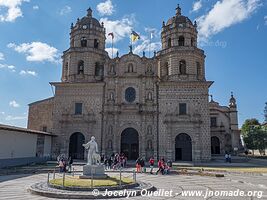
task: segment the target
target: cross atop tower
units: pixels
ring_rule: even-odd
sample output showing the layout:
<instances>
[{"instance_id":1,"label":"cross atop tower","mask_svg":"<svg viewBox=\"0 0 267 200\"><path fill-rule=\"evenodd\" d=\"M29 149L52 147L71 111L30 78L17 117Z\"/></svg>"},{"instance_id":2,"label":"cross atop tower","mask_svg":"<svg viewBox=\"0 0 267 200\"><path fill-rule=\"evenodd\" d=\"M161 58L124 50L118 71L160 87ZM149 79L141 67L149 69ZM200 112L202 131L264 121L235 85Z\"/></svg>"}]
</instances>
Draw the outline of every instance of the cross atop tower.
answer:
<instances>
[{"instance_id":1,"label":"cross atop tower","mask_svg":"<svg viewBox=\"0 0 267 200\"><path fill-rule=\"evenodd\" d=\"M176 16L180 16L181 14L181 9L179 5L180 4L177 4L176 11Z\"/></svg>"},{"instance_id":2,"label":"cross atop tower","mask_svg":"<svg viewBox=\"0 0 267 200\"><path fill-rule=\"evenodd\" d=\"M87 10L87 15L88 17L92 17L92 10L90 6Z\"/></svg>"}]
</instances>

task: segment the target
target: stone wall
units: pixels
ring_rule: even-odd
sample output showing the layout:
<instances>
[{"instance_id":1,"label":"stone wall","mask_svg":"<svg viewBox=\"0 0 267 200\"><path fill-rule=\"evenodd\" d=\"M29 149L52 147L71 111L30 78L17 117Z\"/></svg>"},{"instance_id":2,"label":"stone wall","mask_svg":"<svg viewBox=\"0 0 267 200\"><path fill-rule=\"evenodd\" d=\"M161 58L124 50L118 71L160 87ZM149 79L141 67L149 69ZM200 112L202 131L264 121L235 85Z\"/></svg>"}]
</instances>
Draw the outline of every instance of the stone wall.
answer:
<instances>
[{"instance_id":1,"label":"stone wall","mask_svg":"<svg viewBox=\"0 0 267 200\"><path fill-rule=\"evenodd\" d=\"M44 100L29 104L28 121L28 123L27 128L29 129L43 131L48 132L52 132L52 119L53 109L54 99L53 97Z\"/></svg>"}]
</instances>

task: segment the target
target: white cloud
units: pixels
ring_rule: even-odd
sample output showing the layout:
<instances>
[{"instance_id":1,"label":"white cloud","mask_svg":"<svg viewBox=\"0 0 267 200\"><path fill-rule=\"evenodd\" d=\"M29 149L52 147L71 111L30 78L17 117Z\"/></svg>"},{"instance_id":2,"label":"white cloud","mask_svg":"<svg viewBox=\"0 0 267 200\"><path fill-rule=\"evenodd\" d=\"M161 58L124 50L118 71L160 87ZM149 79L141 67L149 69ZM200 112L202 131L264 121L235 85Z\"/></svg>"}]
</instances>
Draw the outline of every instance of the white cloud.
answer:
<instances>
[{"instance_id":1,"label":"white cloud","mask_svg":"<svg viewBox=\"0 0 267 200\"><path fill-rule=\"evenodd\" d=\"M34 5L33 8L33 10L39 10L39 6L38 5Z\"/></svg>"},{"instance_id":2,"label":"white cloud","mask_svg":"<svg viewBox=\"0 0 267 200\"><path fill-rule=\"evenodd\" d=\"M25 70L21 70L19 74L22 75L26 75L37 76L37 73L35 71Z\"/></svg>"},{"instance_id":3,"label":"white cloud","mask_svg":"<svg viewBox=\"0 0 267 200\"><path fill-rule=\"evenodd\" d=\"M15 70L15 66L11 65L4 64L0 64L0 70L2 68L3 69L7 69L12 71L13 72L17 71Z\"/></svg>"},{"instance_id":4,"label":"white cloud","mask_svg":"<svg viewBox=\"0 0 267 200\"><path fill-rule=\"evenodd\" d=\"M112 48L106 48L105 50L107 51L111 59L112 57ZM119 50L118 48L113 48L113 58L115 58L117 53Z\"/></svg>"},{"instance_id":5,"label":"white cloud","mask_svg":"<svg viewBox=\"0 0 267 200\"><path fill-rule=\"evenodd\" d=\"M267 16L264 17L265 25L267 25Z\"/></svg>"},{"instance_id":6,"label":"white cloud","mask_svg":"<svg viewBox=\"0 0 267 200\"><path fill-rule=\"evenodd\" d=\"M67 5L63 7L59 12L60 15L66 15L70 13L71 11L72 13L72 10L70 6Z\"/></svg>"},{"instance_id":7,"label":"white cloud","mask_svg":"<svg viewBox=\"0 0 267 200\"><path fill-rule=\"evenodd\" d=\"M205 15L203 15L197 19L198 24L199 34L200 40L204 40L210 37L211 36L216 34L233 25L241 22L248 18L255 12L258 7L262 5L261 1L259 0L221 0L216 3L210 11Z\"/></svg>"},{"instance_id":8,"label":"white cloud","mask_svg":"<svg viewBox=\"0 0 267 200\"><path fill-rule=\"evenodd\" d=\"M7 121L21 120L27 119L27 116L13 116L9 115L4 119Z\"/></svg>"},{"instance_id":9,"label":"white cloud","mask_svg":"<svg viewBox=\"0 0 267 200\"><path fill-rule=\"evenodd\" d=\"M150 52L150 56L152 56L154 51L158 51L161 47L161 42L151 42L151 44L149 39L144 39L140 45L138 45L133 49L133 53L138 54L142 53L143 51L148 52ZM148 56L148 55L149 54L145 55Z\"/></svg>"},{"instance_id":10,"label":"white cloud","mask_svg":"<svg viewBox=\"0 0 267 200\"><path fill-rule=\"evenodd\" d=\"M21 106L14 100L9 102L9 106L16 108Z\"/></svg>"},{"instance_id":11,"label":"white cloud","mask_svg":"<svg viewBox=\"0 0 267 200\"><path fill-rule=\"evenodd\" d=\"M115 43L125 38L126 37L130 37L130 34L133 28L134 21L134 16L127 17L127 16L120 20L116 20L114 21L110 20L107 18L101 18L100 21L103 22L106 29L106 35L107 39L106 42L108 43L112 43L112 40L110 36L108 36L108 33L113 32L114 34L114 43Z\"/></svg>"},{"instance_id":12,"label":"white cloud","mask_svg":"<svg viewBox=\"0 0 267 200\"><path fill-rule=\"evenodd\" d=\"M5 112L3 111L1 112L0 113L1 115L5 115Z\"/></svg>"},{"instance_id":13,"label":"white cloud","mask_svg":"<svg viewBox=\"0 0 267 200\"><path fill-rule=\"evenodd\" d=\"M31 43L23 43L19 45L17 45L13 43L9 43L8 46L8 47L13 49L19 53L23 53L27 55L26 56L27 61L41 61L58 62L59 58L59 54L57 49L45 43L39 42L33 42Z\"/></svg>"},{"instance_id":14,"label":"white cloud","mask_svg":"<svg viewBox=\"0 0 267 200\"><path fill-rule=\"evenodd\" d=\"M111 0L107 0L106 2L99 3L97 6L97 10L101 16L108 15L108 16L113 14L115 10L114 11L114 7Z\"/></svg>"},{"instance_id":15,"label":"white cloud","mask_svg":"<svg viewBox=\"0 0 267 200\"><path fill-rule=\"evenodd\" d=\"M7 12L3 15L4 14L0 14L0 22L13 22L17 19L15 18L22 17L23 15L23 14L20 7L23 2L29 2L29 0L0 0L0 10L3 7L7 9Z\"/></svg>"},{"instance_id":16,"label":"white cloud","mask_svg":"<svg viewBox=\"0 0 267 200\"><path fill-rule=\"evenodd\" d=\"M156 51L157 51L161 49L161 43L162 42L158 41L160 37L160 31L159 31L155 28L147 27L146 26L145 31L148 34L146 35L141 35L140 38L141 38L140 40L142 43L133 48L133 53L137 54L141 54L144 50L146 52L146 56L149 57L153 56L155 50ZM152 34L152 40L151 37L151 32Z\"/></svg>"},{"instance_id":17,"label":"white cloud","mask_svg":"<svg viewBox=\"0 0 267 200\"><path fill-rule=\"evenodd\" d=\"M0 60L5 60L4 55L4 54L0 52Z\"/></svg>"},{"instance_id":18,"label":"white cloud","mask_svg":"<svg viewBox=\"0 0 267 200\"><path fill-rule=\"evenodd\" d=\"M202 0L199 0L193 3L193 7L191 12L196 12L200 9L202 8Z\"/></svg>"}]
</instances>

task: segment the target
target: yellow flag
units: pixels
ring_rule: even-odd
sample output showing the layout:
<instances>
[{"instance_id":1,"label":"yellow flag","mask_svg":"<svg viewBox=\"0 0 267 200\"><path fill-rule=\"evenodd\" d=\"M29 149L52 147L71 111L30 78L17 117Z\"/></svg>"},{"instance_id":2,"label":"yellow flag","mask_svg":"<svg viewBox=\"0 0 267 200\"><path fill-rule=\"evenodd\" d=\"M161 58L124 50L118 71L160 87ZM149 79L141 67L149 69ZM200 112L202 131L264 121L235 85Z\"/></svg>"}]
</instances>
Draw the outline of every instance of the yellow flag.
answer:
<instances>
[{"instance_id":1,"label":"yellow flag","mask_svg":"<svg viewBox=\"0 0 267 200\"><path fill-rule=\"evenodd\" d=\"M131 36L131 41L134 42L140 39L139 33L138 35L135 31L132 31Z\"/></svg>"}]
</instances>

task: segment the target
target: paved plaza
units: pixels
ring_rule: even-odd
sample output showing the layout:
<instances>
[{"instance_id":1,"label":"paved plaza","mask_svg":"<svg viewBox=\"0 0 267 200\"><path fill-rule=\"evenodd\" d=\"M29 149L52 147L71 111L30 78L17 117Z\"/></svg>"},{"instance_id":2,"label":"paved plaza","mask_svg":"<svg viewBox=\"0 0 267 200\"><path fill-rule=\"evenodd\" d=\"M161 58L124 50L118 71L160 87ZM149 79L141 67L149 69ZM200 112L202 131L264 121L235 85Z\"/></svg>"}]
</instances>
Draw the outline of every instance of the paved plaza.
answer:
<instances>
[{"instance_id":1,"label":"paved plaza","mask_svg":"<svg viewBox=\"0 0 267 200\"><path fill-rule=\"evenodd\" d=\"M137 180L153 184L159 191L172 191L173 196L153 196L153 198L146 196L130 197L130 199L169 199L204 199L204 196L200 197L188 197L182 196L184 191L204 191L203 196L206 191L243 191L246 193L250 191L255 192L261 191L263 194L260 199L267 199L267 174L238 173L225 173L225 177L221 178L211 177L207 176L191 175L163 175L137 174ZM41 174L21 174L0 176L0 199L30 199L34 200L51 199L46 197L38 196L30 194L27 190L29 186L37 182L45 182L47 179L47 173ZM245 200L258 199L260 193L255 193L255 197L229 197L209 196L205 199L219 199L224 200L236 199Z\"/></svg>"}]
</instances>

